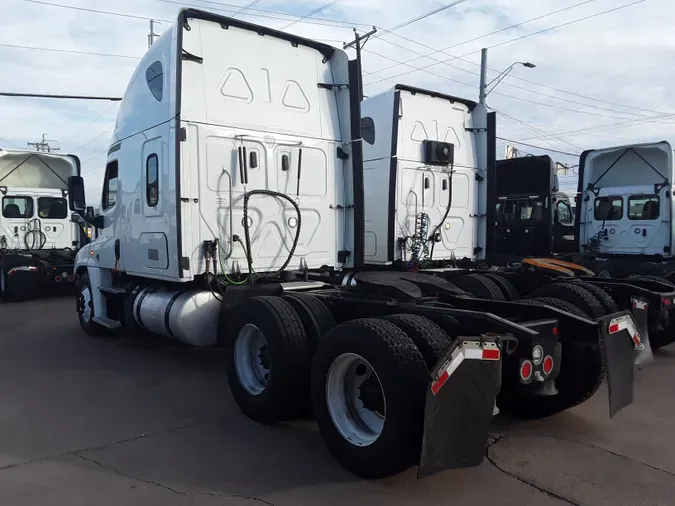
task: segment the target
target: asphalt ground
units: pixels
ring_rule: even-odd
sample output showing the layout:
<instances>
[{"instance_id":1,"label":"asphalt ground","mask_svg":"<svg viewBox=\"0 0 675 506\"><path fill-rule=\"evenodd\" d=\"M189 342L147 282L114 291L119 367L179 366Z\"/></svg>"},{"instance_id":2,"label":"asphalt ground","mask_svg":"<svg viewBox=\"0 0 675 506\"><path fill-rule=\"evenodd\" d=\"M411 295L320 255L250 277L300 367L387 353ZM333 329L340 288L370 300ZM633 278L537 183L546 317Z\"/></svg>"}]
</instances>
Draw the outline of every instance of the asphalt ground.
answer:
<instances>
[{"instance_id":1,"label":"asphalt ground","mask_svg":"<svg viewBox=\"0 0 675 506\"><path fill-rule=\"evenodd\" d=\"M658 351L656 362L637 371L635 402L609 421L605 390L580 407L544 420L525 422L496 418L485 463L477 468L448 471L424 480L416 480L415 469L384 481L363 481L344 471L328 453L312 421L271 427L259 425L241 415L228 390L220 352L175 346L161 339L91 338L80 331L72 299L63 298L0 305L0 505L5 506L109 506L296 505L536 505L675 505L675 349Z\"/></svg>"}]
</instances>

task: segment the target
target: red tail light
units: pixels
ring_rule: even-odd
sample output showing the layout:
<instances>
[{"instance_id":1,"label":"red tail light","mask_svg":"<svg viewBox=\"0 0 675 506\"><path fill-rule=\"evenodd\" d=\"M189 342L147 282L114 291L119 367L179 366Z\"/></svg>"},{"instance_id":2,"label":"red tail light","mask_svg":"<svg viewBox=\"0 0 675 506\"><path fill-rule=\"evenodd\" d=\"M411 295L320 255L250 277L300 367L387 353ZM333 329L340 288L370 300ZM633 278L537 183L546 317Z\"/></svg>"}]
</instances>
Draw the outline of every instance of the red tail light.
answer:
<instances>
[{"instance_id":1,"label":"red tail light","mask_svg":"<svg viewBox=\"0 0 675 506\"><path fill-rule=\"evenodd\" d=\"M56 277L55 275L54 281L58 283L62 281L62 280L61 276L57 275Z\"/></svg>"},{"instance_id":2,"label":"red tail light","mask_svg":"<svg viewBox=\"0 0 675 506\"><path fill-rule=\"evenodd\" d=\"M554 361L550 355L545 357L543 362L542 369L545 375L550 375L553 370L554 365Z\"/></svg>"},{"instance_id":3,"label":"red tail light","mask_svg":"<svg viewBox=\"0 0 675 506\"><path fill-rule=\"evenodd\" d=\"M532 378L533 370L533 363L529 360L525 360L521 363L520 370L520 379L523 381L528 381Z\"/></svg>"},{"instance_id":4,"label":"red tail light","mask_svg":"<svg viewBox=\"0 0 675 506\"><path fill-rule=\"evenodd\" d=\"M74 277L73 275L69 275L67 279L69 282L73 282L74 281Z\"/></svg>"},{"instance_id":5,"label":"red tail light","mask_svg":"<svg viewBox=\"0 0 675 506\"><path fill-rule=\"evenodd\" d=\"M672 304L672 300L669 298L663 297L662 300L662 304L665 306L670 306Z\"/></svg>"}]
</instances>

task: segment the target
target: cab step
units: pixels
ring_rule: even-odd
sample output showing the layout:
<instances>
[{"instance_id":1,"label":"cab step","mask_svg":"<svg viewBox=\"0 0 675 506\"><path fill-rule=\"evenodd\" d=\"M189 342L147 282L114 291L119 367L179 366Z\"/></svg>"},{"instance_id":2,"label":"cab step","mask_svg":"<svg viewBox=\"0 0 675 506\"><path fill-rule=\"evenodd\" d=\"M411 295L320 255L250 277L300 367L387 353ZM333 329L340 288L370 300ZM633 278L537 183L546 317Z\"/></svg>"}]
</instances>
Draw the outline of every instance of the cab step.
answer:
<instances>
[{"instance_id":1,"label":"cab step","mask_svg":"<svg viewBox=\"0 0 675 506\"><path fill-rule=\"evenodd\" d=\"M118 287L113 287L99 286L98 289L105 297L113 297L126 296L128 292L127 293L127 289Z\"/></svg>"},{"instance_id":2,"label":"cab step","mask_svg":"<svg viewBox=\"0 0 675 506\"><path fill-rule=\"evenodd\" d=\"M121 322L105 317L95 317L91 320L95 323L105 328L110 329L116 329L122 326Z\"/></svg>"}]
</instances>

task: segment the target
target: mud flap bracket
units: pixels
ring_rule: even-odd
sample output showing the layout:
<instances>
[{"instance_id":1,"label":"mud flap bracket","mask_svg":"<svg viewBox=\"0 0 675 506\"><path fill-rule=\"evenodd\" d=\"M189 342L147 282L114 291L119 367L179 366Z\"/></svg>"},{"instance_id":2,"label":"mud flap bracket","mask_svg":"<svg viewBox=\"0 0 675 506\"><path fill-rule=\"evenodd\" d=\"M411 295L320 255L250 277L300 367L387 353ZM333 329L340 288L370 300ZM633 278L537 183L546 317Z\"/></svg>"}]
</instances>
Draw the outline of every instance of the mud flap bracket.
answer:
<instances>
[{"instance_id":1,"label":"mud flap bracket","mask_svg":"<svg viewBox=\"0 0 675 506\"><path fill-rule=\"evenodd\" d=\"M447 469L477 466L482 463L488 441L488 431L501 378L501 351L495 336L481 338L480 342L474 338L460 338L431 372L431 378L426 398L423 439L418 478L423 478Z\"/></svg>"}]
</instances>

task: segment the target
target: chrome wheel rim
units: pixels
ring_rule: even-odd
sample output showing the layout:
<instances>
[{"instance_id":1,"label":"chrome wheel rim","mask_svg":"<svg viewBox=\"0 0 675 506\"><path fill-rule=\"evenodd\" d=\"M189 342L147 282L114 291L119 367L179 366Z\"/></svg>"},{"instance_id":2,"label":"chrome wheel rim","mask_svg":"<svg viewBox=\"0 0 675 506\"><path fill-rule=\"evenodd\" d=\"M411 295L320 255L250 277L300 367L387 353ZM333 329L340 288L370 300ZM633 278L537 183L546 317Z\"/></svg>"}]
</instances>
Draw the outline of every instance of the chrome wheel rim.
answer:
<instances>
[{"instance_id":1,"label":"chrome wheel rim","mask_svg":"<svg viewBox=\"0 0 675 506\"><path fill-rule=\"evenodd\" d=\"M235 369L239 382L246 392L252 395L260 395L265 389L269 380L270 374L270 365L267 341L263 333L258 327L252 324L246 324L238 332L235 340L234 349L234 361Z\"/></svg>"},{"instance_id":2,"label":"chrome wheel rim","mask_svg":"<svg viewBox=\"0 0 675 506\"><path fill-rule=\"evenodd\" d=\"M329 370L326 381L326 402L332 420L336 428L345 439L357 446L368 446L374 443L382 433L386 418L386 400L379 377L370 363L360 355L352 353L345 353L336 358L333 362Z\"/></svg>"}]
</instances>

